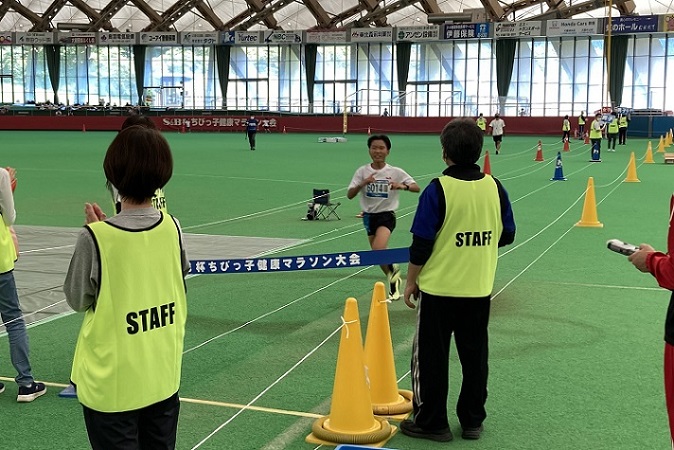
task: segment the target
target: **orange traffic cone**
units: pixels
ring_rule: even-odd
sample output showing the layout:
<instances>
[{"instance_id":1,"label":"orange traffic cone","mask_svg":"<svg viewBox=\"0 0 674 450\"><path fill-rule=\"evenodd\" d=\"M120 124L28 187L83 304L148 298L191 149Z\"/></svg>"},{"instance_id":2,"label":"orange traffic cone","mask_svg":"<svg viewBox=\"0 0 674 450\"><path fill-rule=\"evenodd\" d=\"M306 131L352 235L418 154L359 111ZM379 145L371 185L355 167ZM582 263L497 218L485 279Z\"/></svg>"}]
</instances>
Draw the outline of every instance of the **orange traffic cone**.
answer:
<instances>
[{"instance_id":1,"label":"orange traffic cone","mask_svg":"<svg viewBox=\"0 0 674 450\"><path fill-rule=\"evenodd\" d=\"M650 141L648 142L647 151L645 157L644 163L649 164L654 164L655 162L653 158L652 150L652 146Z\"/></svg>"},{"instance_id":2,"label":"orange traffic cone","mask_svg":"<svg viewBox=\"0 0 674 450\"><path fill-rule=\"evenodd\" d=\"M589 177L585 197L581 220L575 224L575 226L582 227L603 227L602 223L598 221L594 188L593 177Z\"/></svg>"},{"instance_id":3,"label":"orange traffic cone","mask_svg":"<svg viewBox=\"0 0 674 450\"><path fill-rule=\"evenodd\" d=\"M408 413L413 410L412 401L413 395L411 391L398 389L388 313L386 289L383 282L376 282L373 291L364 349L364 360L370 383L370 390L373 412L377 415L394 415Z\"/></svg>"},{"instance_id":4,"label":"orange traffic cone","mask_svg":"<svg viewBox=\"0 0 674 450\"><path fill-rule=\"evenodd\" d=\"M534 161L544 161L542 150L542 144L540 140L539 139L537 147L537 151L536 156Z\"/></svg>"},{"instance_id":5,"label":"orange traffic cone","mask_svg":"<svg viewBox=\"0 0 674 450\"><path fill-rule=\"evenodd\" d=\"M357 302L355 298L347 298L345 305L335 375L330 414L318 419L313 423L312 432L306 438L307 442L315 444L335 444L339 443L358 444L382 444L392 436L397 428L391 426L387 420L373 416L371 397L365 370L361 331Z\"/></svg>"},{"instance_id":6,"label":"orange traffic cone","mask_svg":"<svg viewBox=\"0 0 674 450\"><path fill-rule=\"evenodd\" d=\"M286 134L287 133L286 128L284 125L283 130L283 134Z\"/></svg>"},{"instance_id":7,"label":"orange traffic cone","mask_svg":"<svg viewBox=\"0 0 674 450\"><path fill-rule=\"evenodd\" d=\"M637 176L636 163L635 156L634 152L632 152L630 158L630 159L627 170L627 174L626 178L623 182L640 182L640 181Z\"/></svg>"},{"instance_id":8,"label":"orange traffic cone","mask_svg":"<svg viewBox=\"0 0 674 450\"><path fill-rule=\"evenodd\" d=\"M82 132L86 132L86 126L84 123L82 126Z\"/></svg>"},{"instance_id":9,"label":"orange traffic cone","mask_svg":"<svg viewBox=\"0 0 674 450\"><path fill-rule=\"evenodd\" d=\"M584 144L590 144L589 134L586 132L585 132L584 136L585 140L584 138Z\"/></svg>"},{"instance_id":10,"label":"orange traffic cone","mask_svg":"<svg viewBox=\"0 0 674 450\"><path fill-rule=\"evenodd\" d=\"M658 146L657 153L665 153L664 147L665 148L663 135L662 137L661 135Z\"/></svg>"},{"instance_id":11,"label":"orange traffic cone","mask_svg":"<svg viewBox=\"0 0 674 450\"><path fill-rule=\"evenodd\" d=\"M566 152L570 151L570 149L568 137L564 139L564 142L563 151Z\"/></svg>"},{"instance_id":12,"label":"orange traffic cone","mask_svg":"<svg viewBox=\"0 0 674 450\"><path fill-rule=\"evenodd\" d=\"M368 127L368 130L367 133L369 137L371 134L371 127Z\"/></svg>"},{"instance_id":13,"label":"orange traffic cone","mask_svg":"<svg viewBox=\"0 0 674 450\"><path fill-rule=\"evenodd\" d=\"M488 150L487 152L486 150L485 154L483 166L483 173L491 175L490 159Z\"/></svg>"}]
</instances>

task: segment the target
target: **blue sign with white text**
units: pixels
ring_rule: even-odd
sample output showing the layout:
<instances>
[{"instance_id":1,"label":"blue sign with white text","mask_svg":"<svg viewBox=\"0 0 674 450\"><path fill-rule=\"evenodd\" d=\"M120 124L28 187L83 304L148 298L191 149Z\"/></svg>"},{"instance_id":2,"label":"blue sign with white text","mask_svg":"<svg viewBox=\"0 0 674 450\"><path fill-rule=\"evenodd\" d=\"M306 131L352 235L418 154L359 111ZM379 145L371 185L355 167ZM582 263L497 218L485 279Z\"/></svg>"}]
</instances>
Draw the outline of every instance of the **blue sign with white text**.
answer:
<instances>
[{"instance_id":1,"label":"blue sign with white text","mask_svg":"<svg viewBox=\"0 0 674 450\"><path fill-rule=\"evenodd\" d=\"M306 270L346 268L407 262L409 261L409 248L404 248L381 250L298 256L286 256L240 259L232 259L190 260L190 274L248 273L265 272L280 272Z\"/></svg>"}]
</instances>

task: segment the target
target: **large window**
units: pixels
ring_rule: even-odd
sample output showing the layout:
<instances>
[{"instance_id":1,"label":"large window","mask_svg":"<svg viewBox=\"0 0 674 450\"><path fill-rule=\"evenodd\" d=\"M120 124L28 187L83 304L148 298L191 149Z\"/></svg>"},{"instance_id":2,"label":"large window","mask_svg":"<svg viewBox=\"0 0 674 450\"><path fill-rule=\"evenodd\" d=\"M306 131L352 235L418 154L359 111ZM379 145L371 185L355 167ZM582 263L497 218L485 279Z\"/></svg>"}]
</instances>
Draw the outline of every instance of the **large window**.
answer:
<instances>
[{"instance_id":1,"label":"large window","mask_svg":"<svg viewBox=\"0 0 674 450\"><path fill-rule=\"evenodd\" d=\"M307 90L305 50L301 45L231 46L228 71L218 70L215 48L210 46L147 46L144 63L146 76L142 82L143 102L157 108L215 109L224 106L231 110L266 110L302 113L341 114L345 112L378 115L386 108L391 115L426 116L463 116L492 115L500 109L496 86L497 64L494 41L489 39L411 43L408 60L400 63L409 67L406 86L403 92L399 91L397 45L389 43L318 44L312 96ZM530 37L517 41L512 75L503 115L573 116L609 105L604 36L573 36L569 37ZM133 47L128 46L60 45L58 100L67 104L114 105L135 104L138 100ZM674 110L674 95L667 91L674 89L674 37L662 33L629 36L621 107ZM1 45L0 50L0 103L41 103L55 100L44 46ZM218 73L229 73L226 93L222 92Z\"/></svg>"}]
</instances>

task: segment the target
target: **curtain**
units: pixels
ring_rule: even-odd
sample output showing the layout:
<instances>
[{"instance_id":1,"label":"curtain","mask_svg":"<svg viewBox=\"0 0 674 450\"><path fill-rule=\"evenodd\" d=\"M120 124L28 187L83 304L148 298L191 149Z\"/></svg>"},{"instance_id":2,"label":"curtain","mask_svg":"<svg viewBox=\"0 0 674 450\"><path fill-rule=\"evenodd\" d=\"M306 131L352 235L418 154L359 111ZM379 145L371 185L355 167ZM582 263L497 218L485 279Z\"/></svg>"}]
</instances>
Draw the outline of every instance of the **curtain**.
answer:
<instances>
[{"instance_id":1,"label":"curtain","mask_svg":"<svg viewBox=\"0 0 674 450\"><path fill-rule=\"evenodd\" d=\"M515 39L498 39L496 42L496 62L497 88L499 99L499 111L503 114L513 71L517 40Z\"/></svg>"},{"instance_id":2,"label":"curtain","mask_svg":"<svg viewBox=\"0 0 674 450\"><path fill-rule=\"evenodd\" d=\"M135 74L138 98L139 98L138 104L142 105L145 103L143 98L145 78L145 66L146 46L142 45L134 45L133 48L134 62Z\"/></svg>"},{"instance_id":3,"label":"curtain","mask_svg":"<svg viewBox=\"0 0 674 450\"><path fill-rule=\"evenodd\" d=\"M223 100L223 108L227 106L227 96L229 76L231 53L231 46L227 45L216 45L216 56L217 70L221 92Z\"/></svg>"},{"instance_id":4,"label":"curtain","mask_svg":"<svg viewBox=\"0 0 674 450\"><path fill-rule=\"evenodd\" d=\"M59 105L58 93L60 82L60 45L45 45L44 48L48 71L50 80L54 93L54 104Z\"/></svg>"},{"instance_id":5,"label":"curtain","mask_svg":"<svg viewBox=\"0 0 674 450\"><path fill-rule=\"evenodd\" d=\"M317 55L317 44L307 44L305 47L305 65L307 88L309 107L308 113L313 113L315 79Z\"/></svg>"},{"instance_id":6,"label":"curtain","mask_svg":"<svg viewBox=\"0 0 674 450\"><path fill-rule=\"evenodd\" d=\"M624 77L626 65L626 59L629 36L625 35L612 36L611 41L610 55L606 55L610 57L609 76L609 93L613 106L620 106L622 101ZM605 38L604 44L604 48L608 50L607 38Z\"/></svg>"},{"instance_id":7,"label":"curtain","mask_svg":"<svg viewBox=\"0 0 674 450\"><path fill-rule=\"evenodd\" d=\"M411 42L400 42L396 44L396 53L397 61L396 59L398 80L398 94L400 106L399 116L405 116L405 112L406 100L405 96L408 79L411 56Z\"/></svg>"}]
</instances>

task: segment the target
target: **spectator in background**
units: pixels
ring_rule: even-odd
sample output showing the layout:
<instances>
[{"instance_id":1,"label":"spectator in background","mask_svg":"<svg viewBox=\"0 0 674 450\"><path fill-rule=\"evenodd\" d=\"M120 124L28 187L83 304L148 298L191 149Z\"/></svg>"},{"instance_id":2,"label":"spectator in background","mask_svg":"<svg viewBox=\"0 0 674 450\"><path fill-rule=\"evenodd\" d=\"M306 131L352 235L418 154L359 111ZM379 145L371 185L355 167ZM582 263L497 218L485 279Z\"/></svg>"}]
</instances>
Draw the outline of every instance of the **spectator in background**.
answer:
<instances>
[{"instance_id":1,"label":"spectator in background","mask_svg":"<svg viewBox=\"0 0 674 450\"><path fill-rule=\"evenodd\" d=\"M601 144L603 133L606 128L606 124L603 122L601 113L597 113L593 121L590 126L590 133L589 137L591 142L591 162L601 162Z\"/></svg>"},{"instance_id":2,"label":"spectator in background","mask_svg":"<svg viewBox=\"0 0 674 450\"><path fill-rule=\"evenodd\" d=\"M250 146L250 150L253 151L255 150L256 140L256 136L259 122L252 114L249 119L244 122L245 130Z\"/></svg>"},{"instance_id":3,"label":"spectator in background","mask_svg":"<svg viewBox=\"0 0 674 450\"><path fill-rule=\"evenodd\" d=\"M387 108L384 108L382 115L383 117L387 117L389 116L389 112Z\"/></svg>"},{"instance_id":4,"label":"spectator in background","mask_svg":"<svg viewBox=\"0 0 674 450\"><path fill-rule=\"evenodd\" d=\"M608 140L607 147L607 151L611 152L615 152L616 141L617 141L619 130L619 124L618 120L615 115L615 112L610 115L611 119L607 126L607 136Z\"/></svg>"},{"instance_id":5,"label":"spectator in background","mask_svg":"<svg viewBox=\"0 0 674 450\"><path fill-rule=\"evenodd\" d=\"M585 123L586 119L585 118L584 111L581 111L581 112L578 118L578 126L579 134L578 138L582 140L583 138L584 140L585 127Z\"/></svg>"},{"instance_id":6,"label":"spectator in background","mask_svg":"<svg viewBox=\"0 0 674 450\"><path fill-rule=\"evenodd\" d=\"M562 129L563 134L562 137L562 142L566 142L566 140L570 139L570 125L569 116L565 115L563 120Z\"/></svg>"},{"instance_id":7,"label":"spectator in background","mask_svg":"<svg viewBox=\"0 0 674 450\"><path fill-rule=\"evenodd\" d=\"M498 155L500 152L501 145L504 133L505 123L503 119L501 118L499 113L496 113L493 120L491 121L489 125L495 146L495 153Z\"/></svg>"},{"instance_id":8,"label":"spectator in background","mask_svg":"<svg viewBox=\"0 0 674 450\"><path fill-rule=\"evenodd\" d=\"M669 420L670 440L674 443L674 194L670 199L670 212L667 243L667 253L658 252L651 246L647 244L641 244L636 252L629 256L628 260L641 272L653 274L660 287L671 291L670 301L666 314L664 333L665 346L664 353L664 381L666 405Z\"/></svg>"},{"instance_id":9,"label":"spectator in background","mask_svg":"<svg viewBox=\"0 0 674 450\"><path fill-rule=\"evenodd\" d=\"M481 112L476 120L476 125L482 130L484 134L486 134L486 130L487 124L486 120Z\"/></svg>"},{"instance_id":10,"label":"spectator in background","mask_svg":"<svg viewBox=\"0 0 674 450\"><path fill-rule=\"evenodd\" d=\"M64 284L66 300L73 310L85 313L78 338L71 375L83 413L90 444L94 450L121 449L175 449L179 409L179 390L187 308L184 277L190 269L178 220L152 207L152 194L166 184L172 175L173 161L168 143L158 130L136 125L121 130L109 146L103 165L107 181L118 188L122 201L121 213L108 218L97 204L85 203L85 228L80 232Z\"/></svg>"},{"instance_id":11,"label":"spectator in background","mask_svg":"<svg viewBox=\"0 0 674 450\"><path fill-rule=\"evenodd\" d=\"M441 177L433 179L421 194L411 230L413 235L404 298L408 307L415 309L413 301L418 299L417 326L411 359L414 417L400 423L402 433L412 437L448 442L453 439L448 420L447 401L449 386L449 351L453 335L463 375L456 410L464 439L480 439L486 414L488 370L488 332L490 305L498 258L498 248L513 243L516 229L510 201L502 184L490 175L484 174L476 163L480 157L484 136L480 129L470 119L456 119L446 125L441 134L442 156L447 166Z\"/></svg>"},{"instance_id":12,"label":"spectator in background","mask_svg":"<svg viewBox=\"0 0 674 450\"><path fill-rule=\"evenodd\" d=\"M618 135L619 145L626 145L626 136L629 120L628 116L622 113L618 115Z\"/></svg>"},{"instance_id":13,"label":"spectator in background","mask_svg":"<svg viewBox=\"0 0 674 450\"><path fill-rule=\"evenodd\" d=\"M18 391L17 402L31 402L46 393L47 389L45 385L34 380L29 359L29 340L22 311L20 305L13 272L15 262L18 258L18 240L13 228L16 216L13 192L16 182L15 170L11 168L0 168L0 316L7 332L9 345L11 362L17 372L15 380L18 385ZM0 392L4 391L5 385L0 382Z\"/></svg>"}]
</instances>

